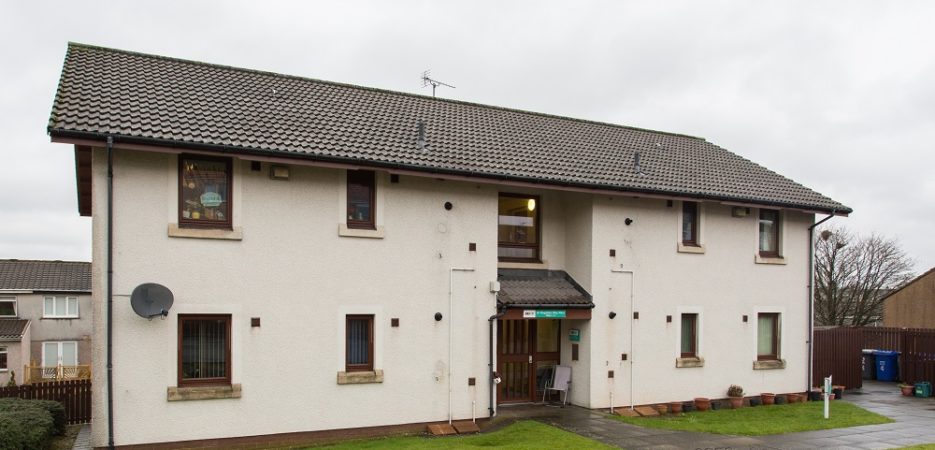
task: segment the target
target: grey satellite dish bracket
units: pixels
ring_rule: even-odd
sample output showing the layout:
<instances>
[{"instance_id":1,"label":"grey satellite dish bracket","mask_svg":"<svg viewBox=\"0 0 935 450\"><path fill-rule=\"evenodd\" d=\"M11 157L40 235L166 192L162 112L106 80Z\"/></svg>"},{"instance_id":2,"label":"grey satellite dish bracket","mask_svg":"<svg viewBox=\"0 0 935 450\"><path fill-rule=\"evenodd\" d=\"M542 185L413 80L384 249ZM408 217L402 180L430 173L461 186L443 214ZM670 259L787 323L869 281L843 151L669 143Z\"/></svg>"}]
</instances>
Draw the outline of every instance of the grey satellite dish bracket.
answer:
<instances>
[{"instance_id":1,"label":"grey satellite dish bracket","mask_svg":"<svg viewBox=\"0 0 935 450\"><path fill-rule=\"evenodd\" d=\"M155 283L143 283L135 288L131 294L130 298L131 306L136 314L144 318L151 319L158 316L164 319L167 315L174 301L174 297L171 291L165 286Z\"/></svg>"}]
</instances>

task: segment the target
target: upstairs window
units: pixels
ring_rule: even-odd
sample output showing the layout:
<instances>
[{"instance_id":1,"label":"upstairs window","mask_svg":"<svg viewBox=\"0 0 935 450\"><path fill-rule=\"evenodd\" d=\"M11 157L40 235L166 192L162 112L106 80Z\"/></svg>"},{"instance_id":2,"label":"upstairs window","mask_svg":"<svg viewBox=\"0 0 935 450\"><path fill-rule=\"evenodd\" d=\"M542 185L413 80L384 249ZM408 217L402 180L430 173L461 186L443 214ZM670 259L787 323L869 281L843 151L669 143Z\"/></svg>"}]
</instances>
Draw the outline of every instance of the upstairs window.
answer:
<instances>
[{"instance_id":1,"label":"upstairs window","mask_svg":"<svg viewBox=\"0 0 935 450\"><path fill-rule=\"evenodd\" d=\"M500 261L533 262L540 262L540 206L539 197L533 196L501 193L499 197L498 214L498 256Z\"/></svg>"},{"instance_id":2,"label":"upstairs window","mask_svg":"<svg viewBox=\"0 0 935 450\"><path fill-rule=\"evenodd\" d=\"M779 251L781 226L781 213L777 210L761 209L759 212L759 255L765 257L780 257Z\"/></svg>"},{"instance_id":3,"label":"upstairs window","mask_svg":"<svg viewBox=\"0 0 935 450\"><path fill-rule=\"evenodd\" d=\"M179 226L232 229L231 211L232 171L232 164L230 159L204 156L191 156L181 155L179 159Z\"/></svg>"},{"instance_id":4,"label":"upstairs window","mask_svg":"<svg viewBox=\"0 0 935 450\"><path fill-rule=\"evenodd\" d=\"M757 325L757 360L779 360L779 330L780 322L778 313L759 313Z\"/></svg>"},{"instance_id":5,"label":"upstairs window","mask_svg":"<svg viewBox=\"0 0 935 450\"><path fill-rule=\"evenodd\" d=\"M373 354L374 350L373 327L373 315L348 315L346 318L346 365L345 369L347 372L358 371L374 371Z\"/></svg>"},{"instance_id":6,"label":"upstairs window","mask_svg":"<svg viewBox=\"0 0 935 450\"><path fill-rule=\"evenodd\" d=\"M14 297L0 297L0 317L17 317L16 298Z\"/></svg>"},{"instance_id":7,"label":"upstairs window","mask_svg":"<svg viewBox=\"0 0 935 450\"><path fill-rule=\"evenodd\" d=\"M693 314L681 314L681 343L680 345L681 357L697 357L697 314L691 313Z\"/></svg>"},{"instance_id":8,"label":"upstairs window","mask_svg":"<svg viewBox=\"0 0 935 450\"><path fill-rule=\"evenodd\" d=\"M695 202L684 201L682 204L682 241L683 245L694 246L699 246L698 233L698 204Z\"/></svg>"},{"instance_id":9,"label":"upstairs window","mask_svg":"<svg viewBox=\"0 0 935 450\"><path fill-rule=\"evenodd\" d=\"M43 309L43 317L48 318L77 318L79 317L77 297L51 296L47 296L44 298Z\"/></svg>"},{"instance_id":10,"label":"upstairs window","mask_svg":"<svg viewBox=\"0 0 935 450\"><path fill-rule=\"evenodd\" d=\"M178 386L207 385L231 385L231 315L179 315L178 334Z\"/></svg>"},{"instance_id":11,"label":"upstairs window","mask_svg":"<svg viewBox=\"0 0 935 450\"><path fill-rule=\"evenodd\" d=\"M375 175L374 171L359 170L347 172L347 228L376 230L375 221Z\"/></svg>"}]
</instances>

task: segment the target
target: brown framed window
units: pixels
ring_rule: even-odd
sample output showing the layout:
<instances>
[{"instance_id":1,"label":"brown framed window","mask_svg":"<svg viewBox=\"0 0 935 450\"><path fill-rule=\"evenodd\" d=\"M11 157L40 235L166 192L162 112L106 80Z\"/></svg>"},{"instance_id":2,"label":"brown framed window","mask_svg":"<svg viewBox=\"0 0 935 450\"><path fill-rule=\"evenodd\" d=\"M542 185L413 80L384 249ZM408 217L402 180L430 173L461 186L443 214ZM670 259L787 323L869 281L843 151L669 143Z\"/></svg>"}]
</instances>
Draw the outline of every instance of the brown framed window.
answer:
<instances>
[{"instance_id":1,"label":"brown framed window","mask_svg":"<svg viewBox=\"0 0 935 450\"><path fill-rule=\"evenodd\" d=\"M232 171L232 161L228 158L220 158L198 155L179 155L179 199L178 206L179 226L190 227L221 228L232 229L231 211Z\"/></svg>"},{"instance_id":2,"label":"brown framed window","mask_svg":"<svg viewBox=\"0 0 935 450\"><path fill-rule=\"evenodd\" d=\"M217 385L231 385L231 315L179 315L178 332L178 386Z\"/></svg>"},{"instance_id":3,"label":"brown framed window","mask_svg":"<svg viewBox=\"0 0 935 450\"><path fill-rule=\"evenodd\" d=\"M374 341L373 332L373 315L348 315L346 318L346 365L345 369L347 372L358 371L372 371L374 367L373 360Z\"/></svg>"},{"instance_id":4,"label":"brown framed window","mask_svg":"<svg viewBox=\"0 0 935 450\"><path fill-rule=\"evenodd\" d=\"M780 322L778 313L759 313L757 325L757 360L779 360L779 332Z\"/></svg>"},{"instance_id":5,"label":"brown framed window","mask_svg":"<svg viewBox=\"0 0 935 450\"><path fill-rule=\"evenodd\" d=\"M500 193L498 207L498 256L500 261L535 262L540 262L540 204L539 197L535 196L516 194Z\"/></svg>"},{"instance_id":6,"label":"brown framed window","mask_svg":"<svg viewBox=\"0 0 935 450\"><path fill-rule=\"evenodd\" d=\"M6 347L0 347L0 369L4 370L9 368L8 367L8 363L7 356L8 355Z\"/></svg>"},{"instance_id":7,"label":"brown framed window","mask_svg":"<svg viewBox=\"0 0 935 450\"><path fill-rule=\"evenodd\" d=\"M780 257L779 247L780 241L779 237L781 230L781 213L777 210L761 209L759 213L759 255L767 257Z\"/></svg>"},{"instance_id":8,"label":"brown framed window","mask_svg":"<svg viewBox=\"0 0 935 450\"><path fill-rule=\"evenodd\" d=\"M682 241L683 245L698 246L698 204L695 202L684 201L682 204Z\"/></svg>"},{"instance_id":9,"label":"brown framed window","mask_svg":"<svg viewBox=\"0 0 935 450\"><path fill-rule=\"evenodd\" d=\"M358 229L376 229L375 222L375 174L373 171L359 170L353 171L349 170L347 173L347 227Z\"/></svg>"},{"instance_id":10,"label":"brown framed window","mask_svg":"<svg viewBox=\"0 0 935 450\"><path fill-rule=\"evenodd\" d=\"M681 314L681 340L680 347L681 357L697 357L697 321L698 315L694 313L689 314Z\"/></svg>"}]
</instances>

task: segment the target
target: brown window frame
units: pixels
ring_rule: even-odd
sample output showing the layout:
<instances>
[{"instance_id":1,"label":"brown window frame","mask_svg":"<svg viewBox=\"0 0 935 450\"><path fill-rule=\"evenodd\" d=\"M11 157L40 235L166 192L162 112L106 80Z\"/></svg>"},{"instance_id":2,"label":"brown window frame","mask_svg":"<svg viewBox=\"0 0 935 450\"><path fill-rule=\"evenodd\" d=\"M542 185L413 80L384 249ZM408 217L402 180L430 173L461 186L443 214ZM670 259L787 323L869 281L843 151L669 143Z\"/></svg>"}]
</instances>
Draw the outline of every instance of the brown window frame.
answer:
<instances>
[{"instance_id":1,"label":"brown window frame","mask_svg":"<svg viewBox=\"0 0 935 450\"><path fill-rule=\"evenodd\" d=\"M764 209L759 210L758 218L757 222L758 232L757 246L758 252L761 257L770 257L777 258L781 257L780 247L781 239L780 240L783 224L783 220L781 211L776 209ZM771 243L775 249L775 251L766 251L762 250L761 245L762 238L761 237L762 232L759 228L760 224L763 220L763 214L766 212L775 213L775 232Z\"/></svg>"},{"instance_id":2,"label":"brown window frame","mask_svg":"<svg viewBox=\"0 0 935 450\"><path fill-rule=\"evenodd\" d=\"M177 183L178 193L177 215L178 219L179 227L192 228L233 229L232 222L233 188L233 163L231 158L218 157L212 156L189 154L180 154L178 158L178 179ZM195 219L185 218L183 212L185 203L183 182L184 178L184 171L185 163L187 159L217 162L222 162L226 165L227 181L226 192L228 197L225 201L225 219L220 221L216 220Z\"/></svg>"},{"instance_id":3,"label":"brown window frame","mask_svg":"<svg viewBox=\"0 0 935 450\"><path fill-rule=\"evenodd\" d=\"M687 316L692 318L691 325L691 348L689 352L683 351L681 340L680 343L680 354L682 358L692 358L697 357L697 335L698 313L682 313L680 319L680 327L682 327L682 321L683 323Z\"/></svg>"},{"instance_id":4,"label":"brown window frame","mask_svg":"<svg viewBox=\"0 0 935 450\"><path fill-rule=\"evenodd\" d=\"M232 318L230 314L178 314L178 321L177 371L177 386L179 387L231 385L231 373L232 345L231 341L232 331ZM225 377L206 378L198 379L184 379L182 366L183 364L183 334L184 328L183 323L187 321L208 320L217 320L222 318L226 323L226 340Z\"/></svg>"},{"instance_id":5,"label":"brown window frame","mask_svg":"<svg viewBox=\"0 0 935 450\"><path fill-rule=\"evenodd\" d=\"M347 228L352 229L361 229L376 230L376 172L369 170L347 170L346 175L346 205L345 217L351 206L351 185L354 184L365 186L369 189L370 198L369 213L369 217L363 220L347 218L346 223Z\"/></svg>"},{"instance_id":6,"label":"brown window frame","mask_svg":"<svg viewBox=\"0 0 935 450\"><path fill-rule=\"evenodd\" d=\"M374 334L374 315L364 315L357 314L346 316L345 329L346 334L345 343L345 372L353 372L374 371L374 343L375 339ZM365 364L352 364L350 361L350 322L353 320L366 320L368 323L368 362Z\"/></svg>"},{"instance_id":7,"label":"brown window frame","mask_svg":"<svg viewBox=\"0 0 935 450\"><path fill-rule=\"evenodd\" d=\"M542 244L541 237L542 231L541 212L542 204L540 196L535 195L500 192L498 196L498 221L499 219L499 198L504 197L530 199L534 200L536 206L535 211L536 245L509 243L511 242L497 241L498 250L501 247L512 248L520 248L529 249L531 248L535 250L535 256L530 258L498 257L498 261L503 262L537 263L541 263L541 252Z\"/></svg>"},{"instance_id":8,"label":"brown window frame","mask_svg":"<svg viewBox=\"0 0 935 450\"><path fill-rule=\"evenodd\" d=\"M779 350L780 346L779 339L780 313L758 313L757 318L757 360L762 361L772 361L779 360ZM773 320L772 335L772 346L770 354L760 354L759 351L759 319L763 316L768 316Z\"/></svg>"},{"instance_id":9,"label":"brown window frame","mask_svg":"<svg viewBox=\"0 0 935 450\"><path fill-rule=\"evenodd\" d=\"M684 224L686 213L691 213L691 233L690 238L686 240L684 236L684 230L682 235L682 241L683 245L692 246L699 246L698 236L699 218L699 206L697 202L689 201L682 201L682 222L683 220L682 228L684 229ZM690 207L692 211L686 211Z\"/></svg>"},{"instance_id":10,"label":"brown window frame","mask_svg":"<svg viewBox=\"0 0 935 450\"><path fill-rule=\"evenodd\" d=\"M5 369L3 370L9 369L8 364L8 355L9 351L7 346L0 346L0 369Z\"/></svg>"}]
</instances>

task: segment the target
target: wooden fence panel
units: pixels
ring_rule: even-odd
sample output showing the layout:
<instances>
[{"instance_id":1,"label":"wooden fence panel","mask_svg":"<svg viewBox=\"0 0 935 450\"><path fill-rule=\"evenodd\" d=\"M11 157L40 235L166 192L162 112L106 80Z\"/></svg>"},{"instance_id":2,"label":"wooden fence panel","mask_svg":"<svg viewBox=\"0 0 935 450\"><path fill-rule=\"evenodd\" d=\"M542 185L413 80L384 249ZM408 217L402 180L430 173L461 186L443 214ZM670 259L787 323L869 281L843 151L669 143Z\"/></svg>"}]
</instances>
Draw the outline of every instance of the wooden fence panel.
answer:
<instances>
[{"instance_id":1,"label":"wooden fence panel","mask_svg":"<svg viewBox=\"0 0 935 450\"><path fill-rule=\"evenodd\" d=\"M0 387L0 397L14 397L24 399L53 400L62 403L65 410L66 422L72 424L89 423L91 419L91 380L72 380L53 382L27 384L14 387Z\"/></svg>"},{"instance_id":2,"label":"wooden fence panel","mask_svg":"<svg viewBox=\"0 0 935 450\"><path fill-rule=\"evenodd\" d=\"M825 376L832 375L835 384L844 385L848 388L860 387L862 383L861 361L863 349L885 350L900 352L898 373L900 381L909 382L927 381L935 383L935 329L914 329L871 327L838 327L815 330L813 353L813 386L819 386Z\"/></svg>"}]
</instances>

